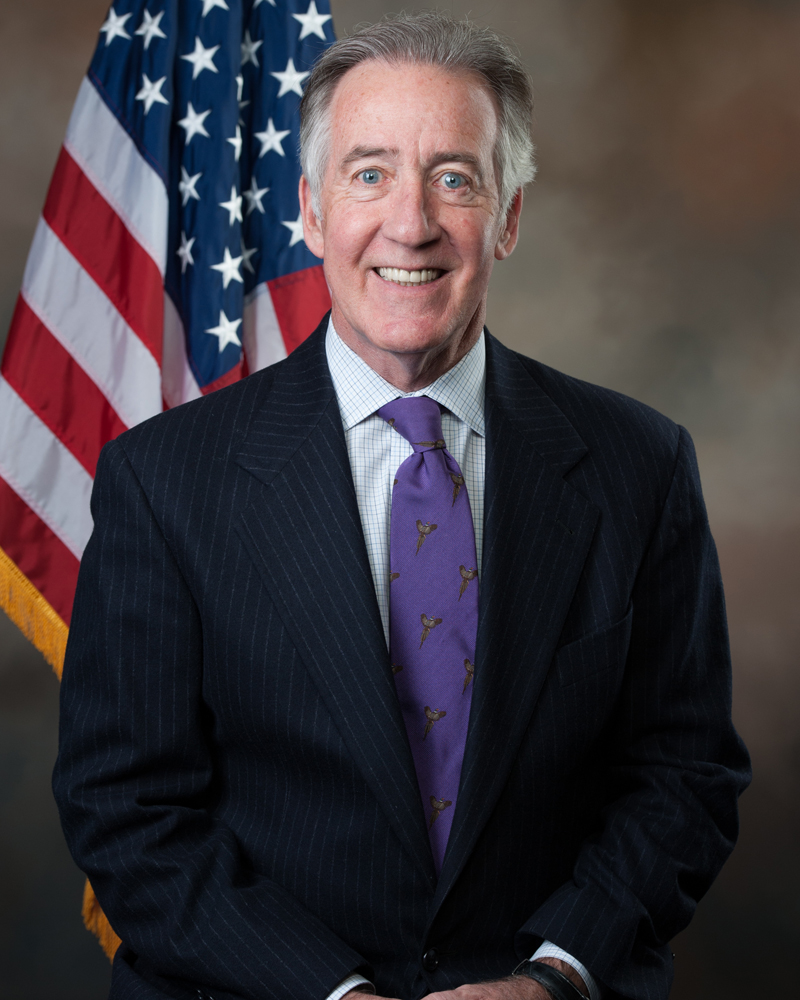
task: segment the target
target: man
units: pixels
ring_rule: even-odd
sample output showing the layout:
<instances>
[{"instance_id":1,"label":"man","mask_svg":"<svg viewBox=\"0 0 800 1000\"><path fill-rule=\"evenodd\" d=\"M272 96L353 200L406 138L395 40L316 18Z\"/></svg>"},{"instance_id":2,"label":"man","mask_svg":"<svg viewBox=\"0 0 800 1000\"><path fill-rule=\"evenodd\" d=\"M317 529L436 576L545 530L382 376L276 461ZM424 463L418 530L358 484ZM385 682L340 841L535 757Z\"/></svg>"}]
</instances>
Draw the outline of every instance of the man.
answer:
<instances>
[{"instance_id":1,"label":"man","mask_svg":"<svg viewBox=\"0 0 800 1000\"><path fill-rule=\"evenodd\" d=\"M331 317L285 362L134 429L104 449L93 498L95 532L84 556L63 682L62 745L54 781L67 839L123 943L114 962L112 996L326 999L374 989L381 997L474 999L666 998L671 980L670 938L684 926L736 840L736 797L747 782L747 757L730 722L730 679L721 585L688 434L646 407L513 354L483 331L491 266L515 249L524 182L531 177L530 84L516 59L490 31L431 12L380 23L332 46L311 75L304 99L302 209L307 245L324 259L333 302Z\"/></svg>"}]
</instances>

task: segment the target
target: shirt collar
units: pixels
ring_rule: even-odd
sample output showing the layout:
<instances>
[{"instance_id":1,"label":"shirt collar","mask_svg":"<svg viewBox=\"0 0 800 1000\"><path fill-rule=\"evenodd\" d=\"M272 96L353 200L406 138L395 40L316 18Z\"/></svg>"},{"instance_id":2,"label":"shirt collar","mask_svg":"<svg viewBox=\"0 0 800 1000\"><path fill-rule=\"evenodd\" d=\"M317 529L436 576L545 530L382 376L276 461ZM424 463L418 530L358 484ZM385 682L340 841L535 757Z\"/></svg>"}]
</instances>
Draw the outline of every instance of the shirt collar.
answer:
<instances>
[{"instance_id":1,"label":"shirt collar","mask_svg":"<svg viewBox=\"0 0 800 1000\"><path fill-rule=\"evenodd\" d=\"M428 396L455 415L481 436L485 436L485 381L486 367L485 336L483 332L474 346L456 365L425 388L408 393L403 393L384 379L341 340L330 318L326 336L326 354L345 430L350 429L377 411L381 406L401 396Z\"/></svg>"}]
</instances>

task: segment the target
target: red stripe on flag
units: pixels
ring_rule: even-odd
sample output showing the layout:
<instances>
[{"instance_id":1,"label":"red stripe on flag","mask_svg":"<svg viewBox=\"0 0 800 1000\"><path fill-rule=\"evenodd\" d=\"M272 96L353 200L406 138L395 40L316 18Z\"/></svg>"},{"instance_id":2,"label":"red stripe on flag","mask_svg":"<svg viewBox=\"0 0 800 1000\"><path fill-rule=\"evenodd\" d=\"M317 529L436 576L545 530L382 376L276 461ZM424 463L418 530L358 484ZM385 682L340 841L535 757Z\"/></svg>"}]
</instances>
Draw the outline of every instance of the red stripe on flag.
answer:
<instances>
[{"instance_id":1,"label":"red stripe on flag","mask_svg":"<svg viewBox=\"0 0 800 1000\"><path fill-rule=\"evenodd\" d=\"M163 325L163 283L157 265L130 233L118 215L87 178L66 150L61 149L43 211L43 218L103 291L160 364L162 355Z\"/></svg>"},{"instance_id":2,"label":"red stripe on flag","mask_svg":"<svg viewBox=\"0 0 800 1000\"><path fill-rule=\"evenodd\" d=\"M244 361L241 360L225 373L212 382L201 388L202 395L206 395L212 392L232 384L242 378L244 374Z\"/></svg>"},{"instance_id":3,"label":"red stripe on flag","mask_svg":"<svg viewBox=\"0 0 800 1000\"><path fill-rule=\"evenodd\" d=\"M0 546L69 626L79 566L79 562L50 529L2 478L0 478Z\"/></svg>"},{"instance_id":4,"label":"red stripe on flag","mask_svg":"<svg viewBox=\"0 0 800 1000\"><path fill-rule=\"evenodd\" d=\"M13 317L0 371L19 395L93 477L101 448L108 441L124 431L126 427L96 384L53 336L20 295Z\"/></svg>"},{"instance_id":5,"label":"red stripe on flag","mask_svg":"<svg viewBox=\"0 0 800 1000\"><path fill-rule=\"evenodd\" d=\"M287 352L290 353L312 333L331 306L330 297L322 266L316 266L288 274L267 282L270 291L276 315Z\"/></svg>"}]
</instances>

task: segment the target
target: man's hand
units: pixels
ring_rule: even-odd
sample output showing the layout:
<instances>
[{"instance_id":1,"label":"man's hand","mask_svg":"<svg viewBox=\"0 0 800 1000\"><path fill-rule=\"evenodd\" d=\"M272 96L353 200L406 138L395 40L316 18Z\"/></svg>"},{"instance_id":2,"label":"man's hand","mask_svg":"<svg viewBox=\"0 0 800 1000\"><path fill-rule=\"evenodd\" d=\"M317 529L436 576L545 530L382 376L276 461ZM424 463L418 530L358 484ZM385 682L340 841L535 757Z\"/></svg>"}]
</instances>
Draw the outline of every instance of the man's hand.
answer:
<instances>
[{"instance_id":1,"label":"man's hand","mask_svg":"<svg viewBox=\"0 0 800 1000\"><path fill-rule=\"evenodd\" d=\"M461 986L457 990L429 994L426 1000L552 1000L550 994L537 983L526 977L521 976L488 983ZM354 989L347 993L341 1000L389 1000L391 999L372 995L360 990Z\"/></svg>"},{"instance_id":2,"label":"man's hand","mask_svg":"<svg viewBox=\"0 0 800 1000\"><path fill-rule=\"evenodd\" d=\"M396 998L387 998L375 995L370 993L365 990L356 988L350 991L343 996L340 1000L396 1000Z\"/></svg>"},{"instance_id":3,"label":"man's hand","mask_svg":"<svg viewBox=\"0 0 800 1000\"><path fill-rule=\"evenodd\" d=\"M477 984L468 984L451 991L439 992L428 995L427 1000L552 1000L551 996L543 986L528 977L522 976L518 976L496 981Z\"/></svg>"},{"instance_id":4,"label":"man's hand","mask_svg":"<svg viewBox=\"0 0 800 1000\"><path fill-rule=\"evenodd\" d=\"M520 975L492 982L477 984L468 984L451 991L439 992L428 995L427 1000L552 1000L551 994L539 983L524 975ZM554 968L571 981L587 997L588 991L582 978L571 965L554 958L547 957L537 960Z\"/></svg>"},{"instance_id":5,"label":"man's hand","mask_svg":"<svg viewBox=\"0 0 800 1000\"><path fill-rule=\"evenodd\" d=\"M527 976L521 975L491 982L464 985L454 990L428 994L426 1000L552 1000L552 995L540 984ZM588 998L588 990L582 978L572 966L558 959L546 957L537 960L554 968L572 982ZM341 1000L363 1000L370 995L361 990L356 989L347 993ZM388 1000L390 999L376 996L370 1000Z\"/></svg>"}]
</instances>

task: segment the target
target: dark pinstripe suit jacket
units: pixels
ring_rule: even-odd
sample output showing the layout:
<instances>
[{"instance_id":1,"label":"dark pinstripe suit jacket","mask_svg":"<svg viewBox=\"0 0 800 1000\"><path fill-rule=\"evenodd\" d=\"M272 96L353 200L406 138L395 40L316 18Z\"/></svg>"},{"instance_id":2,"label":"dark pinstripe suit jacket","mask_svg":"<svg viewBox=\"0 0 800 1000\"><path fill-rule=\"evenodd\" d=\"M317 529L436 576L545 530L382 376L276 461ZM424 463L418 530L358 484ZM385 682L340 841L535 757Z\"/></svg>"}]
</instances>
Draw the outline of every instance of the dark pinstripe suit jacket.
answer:
<instances>
[{"instance_id":1,"label":"dark pinstripe suit jacket","mask_svg":"<svg viewBox=\"0 0 800 1000\"><path fill-rule=\"evenodd\" d=\"M558 373L488 340L485 546L473 705L460 794L443 871L436 881L414 769L396 696L360 524L341 421L325 357L324 325L288 359L218 393L166 413L126 433L103 450L93 497L95 530L83 559L62 687L61 746L53 783L69 845L124 944L115 958L112 997L320 1000L353 969L364 969L383 994L412 1000L434 990L506 974L547 937L581 959L615 997L666 998L672 974L668 940L683 927L732 847L737 831L736 797L747 781L747 756L730 722L730 678L722 591L690 440L684 431L640 403ZM441 956L436 972L424 972L420 956L433 946Z\"/></svg>"}]
</instances>

